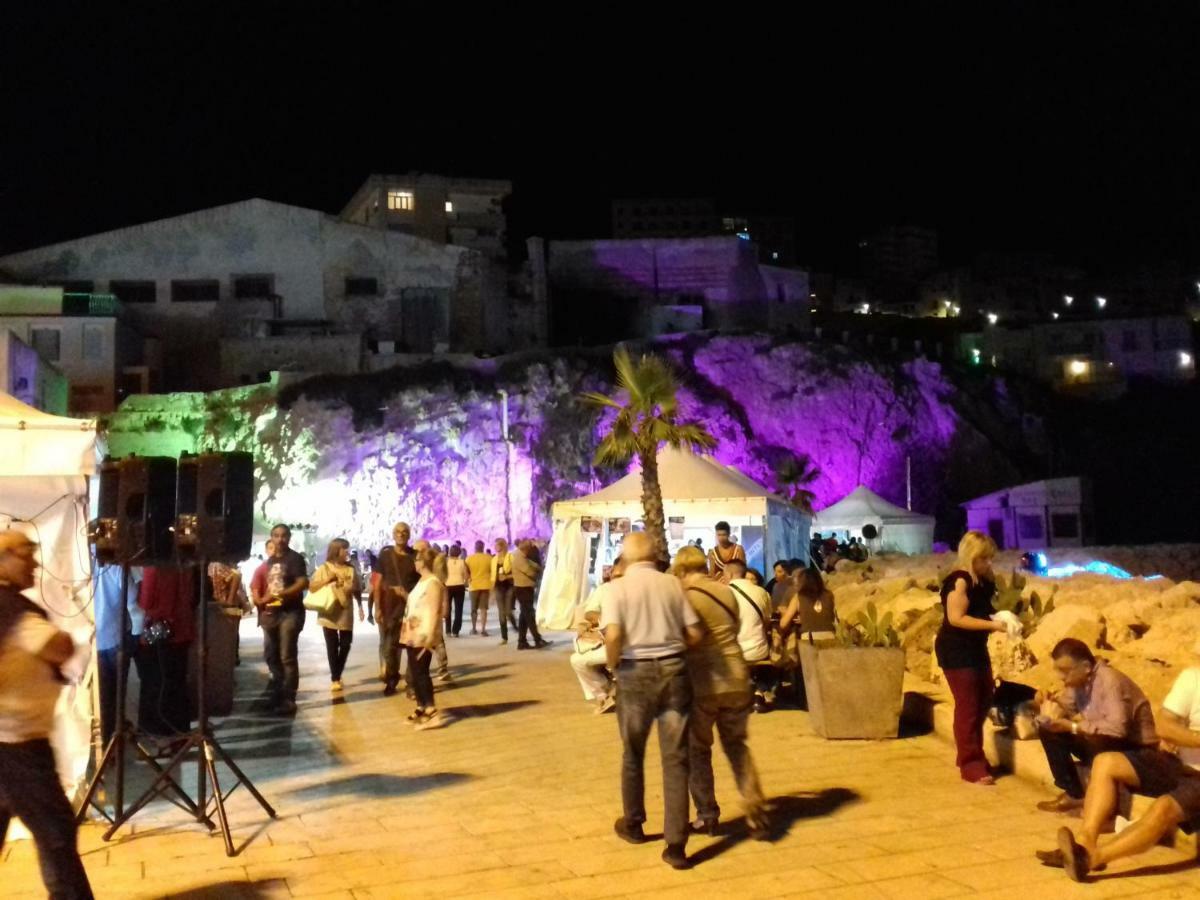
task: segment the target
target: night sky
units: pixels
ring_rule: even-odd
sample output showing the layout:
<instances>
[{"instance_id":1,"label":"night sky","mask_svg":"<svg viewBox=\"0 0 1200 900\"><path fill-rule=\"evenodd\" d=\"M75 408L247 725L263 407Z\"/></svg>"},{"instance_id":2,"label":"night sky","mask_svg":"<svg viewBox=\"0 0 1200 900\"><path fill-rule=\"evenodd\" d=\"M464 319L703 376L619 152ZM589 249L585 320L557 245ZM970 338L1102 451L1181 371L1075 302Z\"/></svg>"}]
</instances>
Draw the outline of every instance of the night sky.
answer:
<instances>
[{"instance_id":1,"label":"night sky","mask_svg":"<svg viewBox=\"0 0 1200 900\"><path fill-rule=\"evenodd\" d=\"M322 17L299 11L318 4L252 4L254 12L218 4L90 4L88 13L12 4L0 38L0 250L13 250L255 196L336 212L369 172L419 170L514 179L516 230L556 237L607 237L612 196L716 196L724 208L796 215L800 261L819 269L849 265L857 238L888 221L928 224L940 229L944 259L957 263L984 249L1037 250L1096 269L1169 259L1200 265L1198 9L1194 4L1016 3L956 4L837 5L838 14L789 17L775 9L693 4L659 20L643 8L560 7L530 21L476 20L464 5L443 21L416 17L408 3L386 20L355 4L328 4Z\"/></svg>"}]
</instances>

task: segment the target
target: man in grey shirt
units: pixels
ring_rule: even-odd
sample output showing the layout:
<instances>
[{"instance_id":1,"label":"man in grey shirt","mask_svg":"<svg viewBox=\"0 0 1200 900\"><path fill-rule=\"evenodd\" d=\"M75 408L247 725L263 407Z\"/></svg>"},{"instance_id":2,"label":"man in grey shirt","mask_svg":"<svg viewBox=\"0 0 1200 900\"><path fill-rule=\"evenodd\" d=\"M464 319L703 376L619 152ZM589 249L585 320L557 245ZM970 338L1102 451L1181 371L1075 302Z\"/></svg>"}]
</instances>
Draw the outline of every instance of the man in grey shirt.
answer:
<instances>
[{"instance_id":1,"label":"man in grey shirt","mask_svg":"<svg viewBox=\"0 0 1200 900\"><path fill-rule=\"evenodd\" d=\"M688 724L692 694L684 656L686 647L696 645L703 636L699 618L688 602L677 578L658 571L654 564L656 550L648 535L636 531L625 538L621 554L627 565L623 579L612 582L602 609L600 626L604 634L608 666L617 673L617 718L623 744L622 777L623 816L613 826L619 837L632 843L644 843L644 754L651 727L656 720L663 769L665 861L676 869L690 867L685 852L688 830Z\"/></svg>"}]
</instances>

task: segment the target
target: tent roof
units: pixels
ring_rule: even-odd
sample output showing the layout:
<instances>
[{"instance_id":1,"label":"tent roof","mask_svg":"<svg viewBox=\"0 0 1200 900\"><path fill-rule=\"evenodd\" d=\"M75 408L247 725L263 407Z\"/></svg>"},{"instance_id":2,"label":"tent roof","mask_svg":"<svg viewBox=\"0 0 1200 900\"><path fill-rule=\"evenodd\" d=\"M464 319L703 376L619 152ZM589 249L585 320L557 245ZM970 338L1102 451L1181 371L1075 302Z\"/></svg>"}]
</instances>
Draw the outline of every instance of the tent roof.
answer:
<instances>
[{"instance_id":1,"label":"tent roof","mask_svg":"<svg viewBox=\"0 0 1200 900\"><path fill-rule=\"evenodd\" d=\"M889 502L863 485L859 485L847 496L817 513L814 522L815 527L828 527L842 523L854 523L870 520L877 520L889 524L933 524L934 517L920 514L900 507Z\"/></svg>"},{"instance_id":2,"label":"tent roof","mask_svg":"<svg viewBox=\"0 0 1200 900\"><path fill-rule=\"evenodd\" d=\"M91 474L95 469L94 451L96 438L94 421L61 417L38 410L7 394L0 392L0 476L27 476Z\"/></svg>"},{"instance_id":3,"label":"tent roof","mask_svg":"<svg viewBox=\"0 0 1200 900\"><path fill-rule=\"evenodd\" d=\"M737 470L724 466L707 456L700 456L686 450L664 447L658 453L659 475L664 503L712 502L728 504L731 508L744 508L748 500L761 512L769 501L787 503ZM598 491L584 497L555 504L555 517L573 514L586 514L588 509L609 509L613 507L641 503L642 489L641 471L634 471Z\"/></svg>"}]
</instances>

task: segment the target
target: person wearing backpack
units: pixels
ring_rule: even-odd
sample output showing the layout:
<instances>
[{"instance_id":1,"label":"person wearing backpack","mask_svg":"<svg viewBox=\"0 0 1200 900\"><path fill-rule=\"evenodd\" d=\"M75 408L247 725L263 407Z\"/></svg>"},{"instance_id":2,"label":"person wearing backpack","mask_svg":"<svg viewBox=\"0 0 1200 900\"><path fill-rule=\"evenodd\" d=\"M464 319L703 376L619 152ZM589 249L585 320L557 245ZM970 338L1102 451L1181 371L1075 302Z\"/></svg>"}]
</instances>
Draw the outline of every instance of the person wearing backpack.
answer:
<instances>
[{"instance_id":1,"label":"person wearing backpack","mask_svg":"<svg viewBox=\"0 0 1200 900\"><path fill-rule=\"evenodd\" d=\"M763 793L747 741L749 715L752 708L749 669L737 639L741 627L737 601L729 585L709 576L707 559L700 549L684 546L675 556L673 572L681 581L688 601L705 626L704 638L686 654L692 684L693 703L689 726L689 789L698 814L692 830L714 835L721 816L713 782L712 753L714 725L732 769L742 798L746 820L753 838L763 840L769 836Z\"/></svg>"}]
</instances>

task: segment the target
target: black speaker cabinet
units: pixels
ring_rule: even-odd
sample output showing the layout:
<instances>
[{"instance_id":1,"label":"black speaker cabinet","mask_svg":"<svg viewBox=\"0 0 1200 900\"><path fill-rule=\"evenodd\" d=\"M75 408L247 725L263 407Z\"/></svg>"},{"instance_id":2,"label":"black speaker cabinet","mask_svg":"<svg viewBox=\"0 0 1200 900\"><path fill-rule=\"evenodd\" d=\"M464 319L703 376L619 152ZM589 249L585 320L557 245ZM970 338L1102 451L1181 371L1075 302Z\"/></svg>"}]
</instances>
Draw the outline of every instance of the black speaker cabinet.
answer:
<instances>
[{"instance_id":1,"label":"black speaker cabinet","mask_svg":"<svg viewBox=\"0 0 1200 900\"><path fill-rule=\"evenodd\" d=\"M120 466L119 461L110 459L102 462L99 471L98 517L89 525L89 537L95 548L97 562L107 565L119 562L119 550L117 530Z\"/></svg>"},{"instance_id":2,"label":"black speaker cabinet","mask_svg":"<svg viewBox=\"0 0 1200 900\"><path fill-rule=\"evenodd\" d=\"M117 537L119 560L135 565L150 565L171 562L174 558L174 543L172 531L175 520L176 476L176 460L168 457L145 457L131 456L120 460L117 496Z\"/></svg>"},{"instance_id":3,"label":"black speaker cabinet","mask_svg":"<svg viewBox=\"0 0 1200 900\"><path fill-rule=\"evenodd\" d=\"M179 461L175 540L181 557L235 563L245 559L250 555L253 527L254 475L252 454L243 452L225 452L196 455L184 454Z\"/></svg>"}]
</instances>

